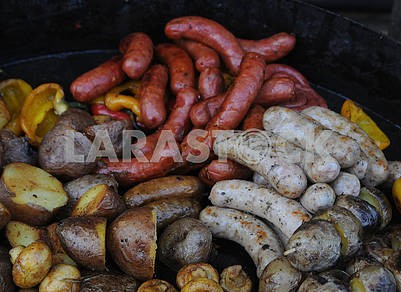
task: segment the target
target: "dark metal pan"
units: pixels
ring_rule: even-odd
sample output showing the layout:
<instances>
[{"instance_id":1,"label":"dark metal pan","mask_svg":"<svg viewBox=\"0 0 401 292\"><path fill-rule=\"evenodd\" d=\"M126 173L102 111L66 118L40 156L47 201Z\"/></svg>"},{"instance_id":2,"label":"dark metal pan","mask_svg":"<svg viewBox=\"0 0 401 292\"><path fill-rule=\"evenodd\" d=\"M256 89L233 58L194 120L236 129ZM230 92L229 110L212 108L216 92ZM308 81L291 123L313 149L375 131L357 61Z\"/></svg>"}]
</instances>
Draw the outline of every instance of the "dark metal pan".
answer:
<instances>
[{"instance_id":1,"label":"dark metal pan","mask_svg":"<svg viewBox=\"0 0 401 292\"><path fill-rule=\"evenodd\" d=\"M44 82L56 82L62 84L68 93L69 83L78 75L93 67L114 54L119 39L128 32L143 31L150 34L155 41L164 41L163 26L169 19L184 15L201 15L218 21L240 37L255 39L268 36L276 32L285 31L295 33L297 37L297 47L283 62L291 65L303 72L325 98L332 109L339 110L344 98L351 98L360 103L379 125L390 137L392 144L386 151L388 159L400 159L401 137L401 44L348 19L335 14L295 0L276 0L266 1L250 0L228 1L171 1L167 0L147 1L130 0L125 2L121 1L67 1L71 5L65 5L66 1L59 1L59 12L54 6L50 6L49 11L35 11L29 20L14 14L10 9L0 18L1 32L0 58L1 78L12 77L22 78L35 86ZM213 262L219 270L231 264L242 264L249 273L256 279L254 266L244 250L236 244L224 241L216 241L217 255ZM174 282L174 273L161 265L157 272L157 276ZM13 18L6 22L4 17L10 17L10 13Z\"/></svg>"}]
</instances>

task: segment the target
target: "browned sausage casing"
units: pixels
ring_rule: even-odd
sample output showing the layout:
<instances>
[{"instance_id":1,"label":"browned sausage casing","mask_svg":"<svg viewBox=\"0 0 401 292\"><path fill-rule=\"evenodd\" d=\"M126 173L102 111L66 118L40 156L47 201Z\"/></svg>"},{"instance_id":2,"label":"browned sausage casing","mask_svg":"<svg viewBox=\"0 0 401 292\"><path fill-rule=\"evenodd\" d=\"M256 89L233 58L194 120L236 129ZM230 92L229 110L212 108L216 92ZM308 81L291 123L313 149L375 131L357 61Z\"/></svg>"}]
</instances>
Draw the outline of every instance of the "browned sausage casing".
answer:
<instances>
[{"instance_id":1,"label":"browned sausage casing","mask_svg":"<svg viewBox=\"0 0 401 292\"><path fill-rule=\"evenodd\" d=\"M153 55L153 43L150 37L144 33L139 32L127 35L120 43L120 50L122 50L123 58L122 68L125 73L132 79L137 79L141 77L147 69L152 61Z\"/></svg>"},{"instance_id":2,"label":"browned sausage casing","mask_svg":"<svg viewBox=\"0 0 401 292\"><path fill-rule=\"evenodd\" d=\"M207 126L207 129L231 130L236 129L246 115L251 105L255 99L262 86L263 82L265 68L266 66L262 56L256 53L247 53L244 58L238 75L233 84L228 91L225 99L218 113Z\"/></svg>"},{"instance_id":3,"label":"browned sausage casing","mask_svg":"<svg viewBox=\"0 0 401 292\"><path fill-rule=\"evenodd\" d=\"M122 60L120 56L116 56L95 68L85 73L78 77L71 83L70 90L73 96L77 101L84 102L88 102L93 99L105 93L120 83L125 79L125 75L122 69Z\"/></svg>"},{"instance_id":4,"label":"browned sausage casing","mask_svg":"<svg viewBox=\"0 0 401 292\"><path fill-rule=\"evenodd\" d=\"M249 111L243 123L242 128L244 130L254 129L258 129L263 130L263 117L265 110L264 106L258 105L253 105Z\"/></svg>"},{"instance_id":5,"label":"browned sausage casing","mask_svg":"<svg viewBox=\"0 0 401 292\"><path fill-rule=\"evenodd\" d=\"M198 81L198 89L202 100L207 99L216 96L224 91L224 80L223 76L221 72L218 68L206 68L205 70L201 72Z\"/></svg>"},{"instance_id":6,"label":"browned sausage casing","mask_svg":"<svg viewBox=\"0 0 401 292\"><path fill-rule=\"evenodd\" d=\"M200 73L207 68L220 68L220 60L218 54L211 48L199 42L188 40L177 40L175 43L188 52L188 54L192 57L195 62L195 67Z\"/></svg>"},{"instance_id":7,"label":"browned sausage casing","mask_svg":"<svg viewBox=\"0 0 401 292\"><path fill-rule=\"evenodd\" d=\"M175 39L187 38L188 39L200 42L214 49L220 54L225 64L230 71L235 74L238 73L242 59L244 55L244 52L235 36L220 24L212 20L197 16L187 16L174 19L168 22L165 27L165 33L168 38Z\"/></svg>"},{"instance_id":8,"label":"browned sausage casing","mask_svg":"<svg viewBox=\"0 0 401 292\"><path fill-rule=\"evenodd\" d=\"M295 84L293 80L289 78L281 77L273 77L273 78L265 81L258 95L255 100L255 103L260 104L267 106L275 105L295 99Z\"/></svg>"},{"instance_id":9,"label":"browned sausage casing","mask_svg":"<svg viewBox=\"0 0 401 292\"><path fill-rule=\"evenodd\" d=\"M295 46L296 40L295 36L284 32L282 32L271 36L271 37L259 40L252 40L238 39L241 46L245 52L255 52L261 54L264 58L266 62L272 62L277 60L287 55Z\"/></svg>"},{"instance_id":10,"label":"browned sausage casing","mask_svg":"<svg viewBox=\"0 0 401 292\"><path fill-rule=\"evenodd\" d=\"M163 124L166 118L166 107L164 99L164 96L168 79L168 71L166 67L162 65L154 65L146 72L142 79L139 98L142 121L146 128L152 129L158 127Z\"/></svg>"},{"instance_id":11,"label":"browned sausage casing","mask_svg":"<svg viewBox=\"0 0 401 292\"><path fill-rule=\"evenodd\" d=\"M210 164L202 168L199 174L200 179L206 184L210 186L214 185L216 182L224 180L241 179L249 179L252 175L252 171L248 168L242 165L231 160L227 160L226 162L217 160L213 160Z\"/></svg>"},{"instance_id":12,"label":"browned sausage casing","mask_svg":"<svg viewBox=\"0 0 401 292\"><path fill-rule=\"evenodd\" d=\"M171 90L175 95L181 89L190 87L194 87L194 69L193 64L191 59L185 51L176 45L170 44L164 43L166 44L161 44L156 47L156 53L158 57L162 62L168 66L170 75L170 86Z\"/></svg>"},{"instance_id":13,"label":"browned sausage casing","mask_svg":"<svg viewBox=\"0 0 401 292\"><path fill-rule=\"evenodd\" d=\"M211 119L216 115L224 101L226 95L222 94L217 96L204 100L194 105L191 110L190 116L192 123L195 128L204 128Z\"/></svg>"}]
</instances>

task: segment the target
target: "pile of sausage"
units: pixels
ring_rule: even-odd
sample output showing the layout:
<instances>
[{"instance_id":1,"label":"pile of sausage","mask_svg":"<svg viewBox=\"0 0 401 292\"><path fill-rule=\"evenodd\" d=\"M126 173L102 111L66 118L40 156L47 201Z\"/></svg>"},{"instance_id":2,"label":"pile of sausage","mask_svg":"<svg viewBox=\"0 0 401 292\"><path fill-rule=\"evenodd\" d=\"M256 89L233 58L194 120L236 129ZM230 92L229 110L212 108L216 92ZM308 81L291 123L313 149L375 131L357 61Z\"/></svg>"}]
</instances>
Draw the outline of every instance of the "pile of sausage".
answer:
<instances>
[{"instance_id":1,"label":"pile of sausage","mask_svg":"<svg viewBox=\"0 0 401 292\"><path fill-rule=\"evenodd\" d=\"M119 49L121 54L78 77L71 85L71 92L75 99L81 102L89 102L107 92L128 78L141 81L138 98L140 103L141 121L145 129L154 129L155 133L149 134L141 151L150 160L160 134L163 130L171 130L181 149L184 163L175 163L171 157L162 157L158 163L143 163L134 158L129 162L115 162L103 161L97 173L112 174L123 184L130 184L162 176L174 170L183 172L202 167L200 174L201 179L210 185L222 179L239 178L248 178L251 174L249 169L233 161L223 162L214 159L213 151L206 163L193 165L185 159L191 154L196 156L196 149L192 149L186 138L191 129L205 129L210 133L214 130L234 130L241 126L243 129L262 128L262 118L265 108L276 104L299 111L312 106L327 107L325 100L313 90L303 75L290 66L272 63L287 55L295 47L295 36L285 33L279 33L268 38L255 41L236 38L232 33L215 21L197 16L188 16L170 20L165 27L165 35L173 42L159 44L155 47L149 36L139 32L128 35L120 42ZM166 95L174 95L175 99L171 111L165 99ZM212 149L210 134L200 138Z\"/></svg>"}]
</instances>

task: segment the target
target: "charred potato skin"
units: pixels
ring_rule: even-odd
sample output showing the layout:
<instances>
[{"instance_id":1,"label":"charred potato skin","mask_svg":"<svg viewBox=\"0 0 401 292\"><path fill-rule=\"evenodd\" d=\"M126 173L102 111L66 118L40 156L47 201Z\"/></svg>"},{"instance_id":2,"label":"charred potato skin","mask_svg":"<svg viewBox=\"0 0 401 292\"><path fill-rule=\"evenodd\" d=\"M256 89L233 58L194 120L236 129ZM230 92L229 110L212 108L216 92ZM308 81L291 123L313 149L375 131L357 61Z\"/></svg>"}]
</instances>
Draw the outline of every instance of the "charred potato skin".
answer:
<instances>
[{"instance_id":1,"label":"charred potato skin","mask_svg":"<svg viewBox=\"0 0 401 292\"><path fill-rule=\"evenodd\" d=\"M193 199L189 198L173 198L169 199L164 199L152 202L144 206L150 207L155 210L157 214L157 229L159 230L164 228L181 218L189 217L194 218L198 218L200 212L202 208L199 202Z\"/></svg>"},{"instance_id":2,"label":"charred potato skin","mask_svg":"<svg viewBox=\"0 0 401 292\"><path fill-rule=\"evenodd\" d=\"M259 280L259 291L262 292L272 291L276 292L281 291L296 291L302 279L302 273L293 267L285 257L279 257L273 261L266 267L261 276Z\"/></svg>"},{"instance_id":3,"label":"charred potato skin","mask_svg":"<svg viewBox=\"0 0 401 292\"><path fill-rule=\"evenodd\" d=\"M8 223L11 219L11 214L9 210L1 203L0 204L0 230L2 230Z\"/></svg>"},{"instance_id":4,"label":"charred potato skin","mask_svg":"<svg viewBox=\"0 0 401 292\"><path fill-rule=\"evenodd\" d=\"M132 209L127 210L112 222L108 229L107 246L115 263L119 266L121 270L137 279L142 281L151 279L154 273L155 266L156 246L157 235L156 234L156 212L152 209L145 206L140 208Z\"/></svg>"},{"instance_id":5,"label":"charred potato skin","mask_svg":"<svg viewBox=\"0 0 401 292\"><path fill-rule=\"evenodd\" d=\"M53 265L60 264L67 264L76 266L76 264L66 252L63 247L59 238L56 232L56 227L57 229L58 222L54 223L53 223L46 228L47 232L47 237L46 241L51 249L52 250L53 260Z\"/></svg>"},{"instance_id":6,"label":"charred potato skin","mask_svg":"<svg viewBox=\"0 0 401 292\"><path fill-rule=\"evenodd\" d=\"M367 235L375 231L379 226L380 222L380 218L378 213L376 209L371 205L365 201L357 197L351 196L338 196L335 205L346 209L352 212L356 218L360 221L363 229L363 235Z\"/></svg>"},{"instance_id":7,"label":"charred potato skin","mask_svg":"<svg viewBox=\"0 0 401 292\"><path fill-rule=\"evenodd\" d=\"M314 273L310 274L302 283L298 290L300 292L311 292L330 291L347 292L349 291L348 284L349 279L349 275L342 271L338 270L330 270L332 271L323 272L318 274Z\"/></svg>"},{"instance_id":8,"label":"charred potato skin","mask_svg":"<svg viewBox=\"0 0 401 292\"><path fill-rule=\"evenodd\" d=\"M362 232L362 227L358 219L354 216L352 212L344 208L336 206L333 207L317 213L314 218L322 220L326 220L334 223L337 230L342 238L341 255L345 258L349 258L352 256L361 248L362 244L361 236Z\"/></svg>"},{"instance_id":9,"label":"charred potato skin","mask_svg":"<svg viewBox=\"0 0 401 292\"><path fill-rule=\"evenodd\" d=\"M299 270L304 272L313 271L319 271L327 269L335 265L340 256L341 242L340 236L335 228L333 223L321 220L313 220L313 221L303 224L294 234L290 239L286 247L287 258L292 265Z\"/></svg>"},{"instance_id":10,"label":"charred potato skin","mask_svg":"<svg viewBox=\"0 0 401 292\"><path fill-rule=\"evenodd\" d=\"M11 264L7 249L3 247L0 247L0 291L8 291L12 292L15 291L15 286L13 282L12 275L12 264Z\"/></svg>"},{"instance_id":11,"label":"charred potato skin","mask_svg":"<svg viewBox=\"0 0 401 292\"><path fill-rule=\"evenodd\" d=\"M381 291L396 292L396 283L394 277L390 271L383 267L378 265L372 265L366 267L362 269L358 272L352 275L350 282L351 290L356 286L362 285L365 289L365 291Z\"/></svg>"},{"instance_id":12,"label":"charred potato skin","mask_svg":"<svg viewBox=\"0 0 401 292\"><path fill-rule=\"evenodd\" d=\"M84 217L73 217L67 218L59 222L56 227L56 233L61 243L63 248L72 259L78 264L90 270L99 271L105 270L105 238L99 238L96 226L101 226L106 224L106 220L105 218L90 216Z\"/></svg>"},{"instance_id":13,"label":"charred potato skin","mask_svg":"<svg viewBox=\"0 0 401 292\"><path fill-rule=\"evenodd\" d=\"M35 165L37 164L38 157L38 153L31 148L28 138L24 137L17 137L14 133L7 129L0 129L0 151L2 154L0 165L0 169L3 167L1 166L16 162L20 162Z\"/></svg>"},{"instance_id":14,"label":"charred potato skin","mask_svg":"<svg viewBox=\"0 0 401 292\"><path fill-rule=\"evenodd\" d=\"M132 208L142 206L148 203L162 199L173 198L193 198L197 197L203 193L205 189L204 185L198 177L190 176L174 175L165 177L154 179L141 183L127 191L124 195L125 202L128 208Z\"/></svg>"},{"instance_id":15,"label":"charred potato skin","mask_svg":"<svg viewBox=\"0 0 401 292\"><path fill-rule=\"evenodd\" d=\"M127 292L136 291L139 285L138 281L130 276L124 274L102 273L101 274L97 274L85 276L81 278L80 288L79 292L89 292L112 291L116 291Z\"/></svg>"},{"instance_id":16,"label":"charred potato skin","mask_svg":"<svg viewBox=\"0 0 401 292\"><path fill-rule=\"evenodd\" d=\"M158 252L159 257L161 261L172 269L177 271L178 270L185 265L198 262L207 262L209 258L212 247L212 235L208 228L203 223L196 219L190 218L185 218L178 220L166 228L160 237Z\"/></svg>"}]
</instances>

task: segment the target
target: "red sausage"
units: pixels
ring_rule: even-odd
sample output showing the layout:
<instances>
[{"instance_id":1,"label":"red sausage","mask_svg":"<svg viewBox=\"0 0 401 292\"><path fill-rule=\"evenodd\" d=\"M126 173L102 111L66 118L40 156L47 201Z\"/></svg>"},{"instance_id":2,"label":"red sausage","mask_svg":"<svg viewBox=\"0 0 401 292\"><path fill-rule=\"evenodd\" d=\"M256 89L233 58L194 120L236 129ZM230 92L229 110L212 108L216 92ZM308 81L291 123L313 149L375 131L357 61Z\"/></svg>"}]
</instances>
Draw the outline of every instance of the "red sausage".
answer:
<instances>
[{"instance_id":1,"label":"red sausage","mask_svg":"<svg viewBox=\"0 0 401 292\"><path fill-rule=\"evenodd\" d=\"M264 105L265 106L277 105L278 104L289 101L295 98L295 84L293 80L289 78L281 77L275 77L265 81L258 95L255 100L255 103Z\"/></svg>"},{"instance_id":2,"label":"red sausage","mask_svg":"<svg viewBox=\"0 0 401 292\"><path fill-rule=\"evenodd\" d=\"M165 106L164 96L168 80L168 71L166 67L162 65L154 65L146 72L142 79L139 97L140 109L141 113L142 121L146 128L152 129L158 127L163 124L166 118L166 104Z\"/></svg>"},{"instance_id":3,"label":"red sausage","mask_svg":"<svg viewBox=\"0 0 401 292\"><path fill-rule=\"evenodd\" d=\"M265 108L263 106L259 105L253 105L249 111L246 117L243 122L242 129L245 130L254 129L258 129L262 130L264 129L263 124L263 116L265 112Z\"/></svg>"},{"instance_id":4,"label":"red sausage","mask_svg":"<svg viewBox=\"0 0 401 292\"><path fill-rule=\"evenodd\" d=\"M130 34L123 39L120 43L120 50L124 54L122 67L124 72L132 79L137 79L141 77L147 69L152 61L153 55L153 43L150 37L143 33L139 32Z\"/></svg>"},{"instance_id":5,"label":"red sausage","mask_svg":"<svg viewBox=\"0 0 401 292\"><path fill-rule=\"evenodd\" d=\"M217 160L213 160L211 163L202 168L199 174L199 178L205 183L210 186L214 185L217 181L236 179L249 179L252 175L252 171L246 167L233 161L229 160L225 162Z\"/></svg>"},{"instance_id":6,"label":"red sausage","mask_svg":"<svg viewBox=\"0 0 401 292\"><path fill-rule=\"evenodd\" d=\"M220 24L212 20L197 16L187 16L174 19L168 22L165 27L165 33L168 38L176 40L178 39L185 38L200 42L212 48L220 54L226 66L232 73L237 74L239 70L242 59L244 55L244 52L235 36Z\"/></svg>"},{"instance_id":7,"label":"red sausage","mask_svg":"<svg viewBox=\"0 0 401 292\"><path fill-rule=\"evenodd\" d=\"M245 52L255 52L261 54L264 58L266 62L272 62L277 60L287 55L295 46L296 40L295 36L284 32L282 32L271 36L271 37L259 40L252 40L238 39L241 46Z\"/></svg>"},{"instance_id":8,"label":"red sausage","mask_svg":"<svg viewBox=\"0 0 401 292\"><path fill-rule=\"evenodd\" d=\"M234 82L228 91L225 99L218 113L208 124L206 128L207 129L229 130L236 129L246 115L251 105L255 99L262 86L265 68L266 67L265 62L259 54L255 53L247 53L244 58L238 75Z\"/></svg>"},{"instance_id":9,"label":"red sausage","mask_svg":"<svg viewBox=\"0 0 401 292\"><path fill-rule=\"evenodd\" d=\"M77 101L82 102L88 102L97 97L107 92L111 89L119 84L125 79L125 75L122 69L122 61L120 56L116 56L95 68L85 73L78 77L72 82L70 86L70 90L73 96Z\"/></svg>"},{"instance_id":10,"label":"red sausage","mask_svg":"<svg viewBox=\"0 0 401 292\"><path fill-rule=\"evenodd\" d=\"M192 58L195 62L195 67L200 73L207 68L220 68L220 60L218 54L211 48L199 42L188 40L181 39L176 41L176 44L186 51Z\"/></svg>"},{"instance_id":11,"label":"red sausage","mask_svg":"<svg viewBox=\"0 0 401 292\"><path fill-rule=\"evenodd\" d=\"M224 91L224 80L223 76L221 72L218 68L206 68L205 70L201 72L198 81L198 89L202 100L207 99L216 96Z\"/></svg>"},{"instance_id":12,"label":"red sausage","mask_svg":"<svg viewBox=\"0 0 401 292\"><path fill-rule=\"evenodd\" d=\"M204 128L211 119L216 115L224 101L226 95L222 94L217 96L204 100L194 105L191 110L190 116L192 123L195 128Z\"/></svg>"},{"instance_id":13,"label":"red sausage","mask_svg":"<svg viewBox=\"0 0 401 292\"><path fill-rule=\"evenodd\" d=\"M167 44L161 44L156 47L156 53L158 57L162 62L168 66L170 75L170 86L171 90L175 95L181 89L189 87L194 87L194 69L192 61L186 52L182 49L175 45L165 43Z\"/></svg>"}]
</instances>

